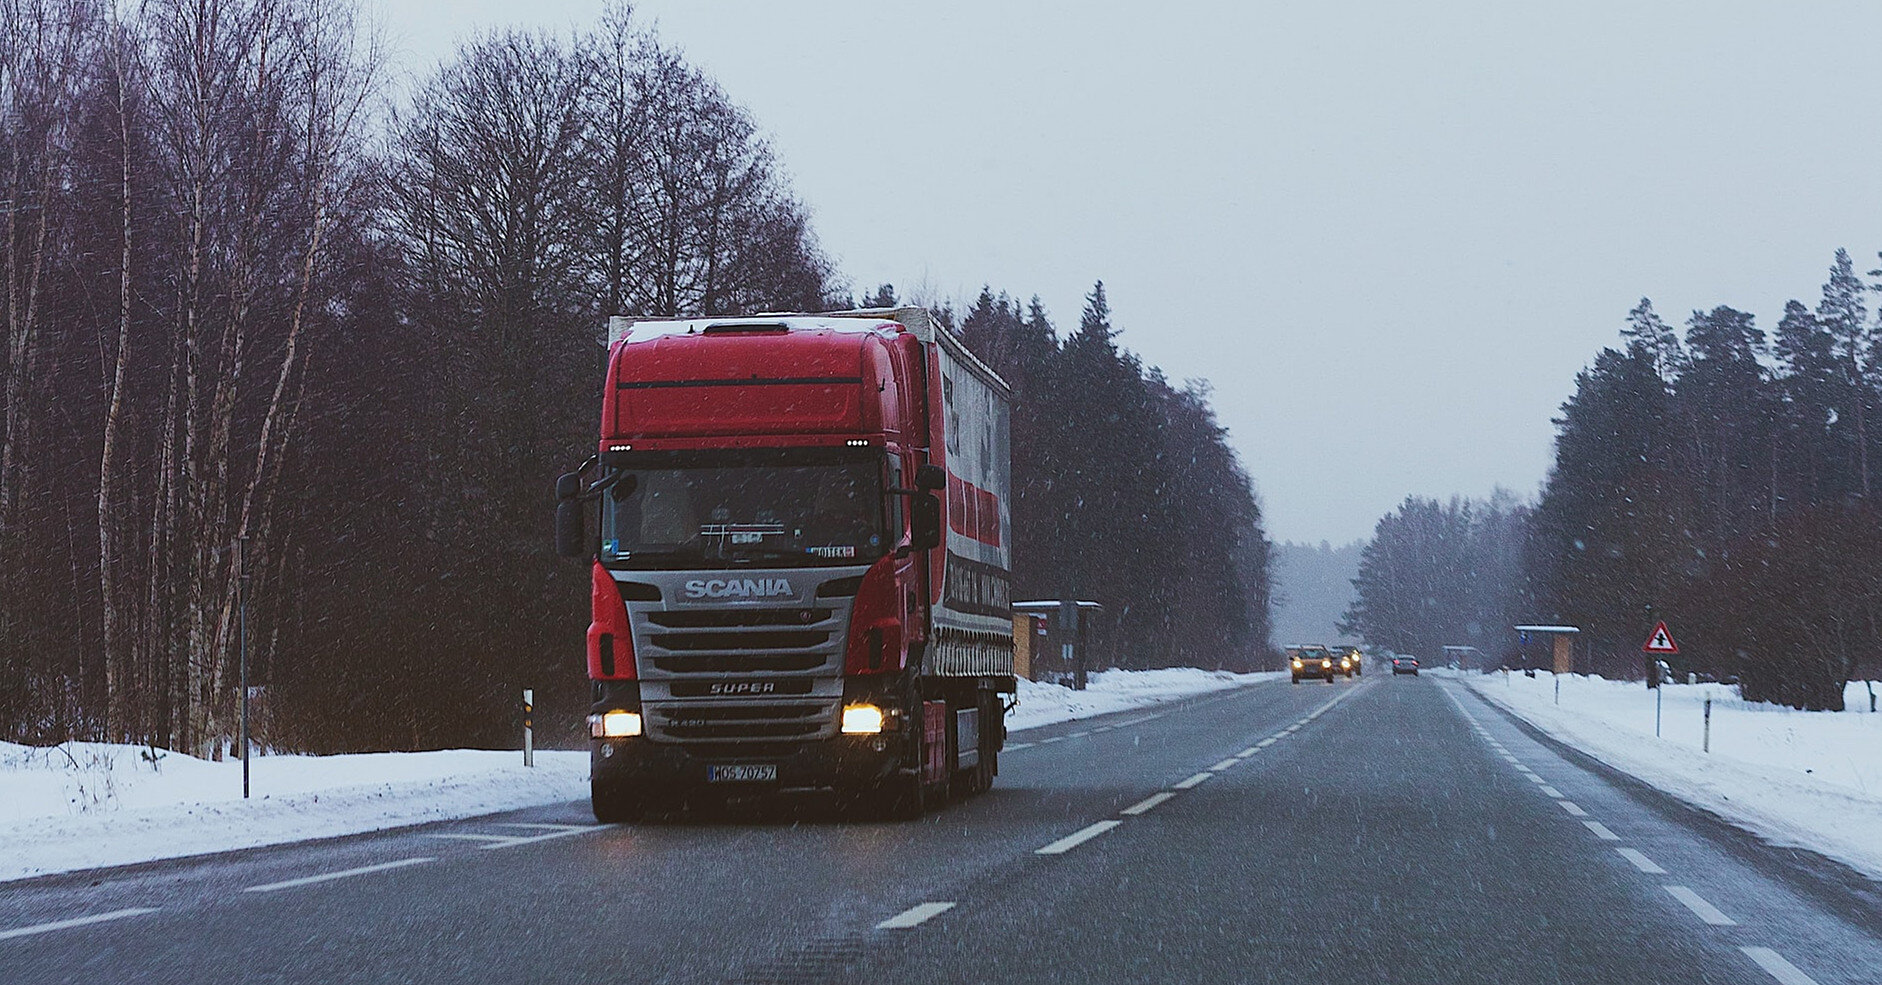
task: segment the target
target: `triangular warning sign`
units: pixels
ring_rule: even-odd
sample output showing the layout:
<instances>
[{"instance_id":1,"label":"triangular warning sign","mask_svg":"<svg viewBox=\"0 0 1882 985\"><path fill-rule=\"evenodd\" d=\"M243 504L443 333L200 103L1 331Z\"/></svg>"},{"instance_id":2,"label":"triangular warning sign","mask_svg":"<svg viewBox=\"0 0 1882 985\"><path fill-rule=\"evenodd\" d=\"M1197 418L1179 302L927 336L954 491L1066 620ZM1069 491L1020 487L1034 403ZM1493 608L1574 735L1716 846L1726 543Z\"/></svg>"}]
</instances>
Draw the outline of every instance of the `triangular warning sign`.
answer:
<instances>
[{"instance_id":1,"label":"triangular warning sign","mask_svg":"<svg viewBox=\"0 0 1882 985\"><path fill-rule=\"evenodd\" d=\"M1676 654L1679 652L1677 645L1671 637L1665 622L1661 621L1656 626L1649 639L1643 647L1643 652L1654 653Z\"/></svg>"}]
</instances>

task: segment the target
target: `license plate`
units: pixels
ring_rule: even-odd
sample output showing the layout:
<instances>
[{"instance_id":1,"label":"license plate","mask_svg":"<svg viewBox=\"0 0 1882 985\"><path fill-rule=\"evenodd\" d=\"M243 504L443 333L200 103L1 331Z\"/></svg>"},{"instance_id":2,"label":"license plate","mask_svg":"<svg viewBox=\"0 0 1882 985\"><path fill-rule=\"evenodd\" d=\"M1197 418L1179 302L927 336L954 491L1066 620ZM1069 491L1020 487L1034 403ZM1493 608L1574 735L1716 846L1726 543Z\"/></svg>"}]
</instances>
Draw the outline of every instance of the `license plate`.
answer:
<instances>
[{"instance_id":1,"label":"license plate","mask_svg":"<svg viewBox=\"0 0 1882 985\"><path fill-rule=\"evenodd\" d=\"M749 763L735 765L716 765L709 768L709 782L761 782L777 780L777 766L773 764L754 765Z\"/></svg>"}]
</instances>

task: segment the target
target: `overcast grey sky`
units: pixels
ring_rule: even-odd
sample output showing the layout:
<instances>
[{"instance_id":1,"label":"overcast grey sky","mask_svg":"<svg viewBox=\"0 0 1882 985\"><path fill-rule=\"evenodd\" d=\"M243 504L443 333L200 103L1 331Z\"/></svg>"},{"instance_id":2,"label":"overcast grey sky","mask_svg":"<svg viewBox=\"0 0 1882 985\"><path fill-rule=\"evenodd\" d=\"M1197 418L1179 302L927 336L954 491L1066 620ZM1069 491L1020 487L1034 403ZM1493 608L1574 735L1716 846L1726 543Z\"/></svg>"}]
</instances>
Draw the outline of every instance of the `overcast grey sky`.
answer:
<instances>
[{"instance_id":1,"label":"overcast grey sky","mask_svg":"<svg viewBox=\"0 0 1882 985\"><path fill-rule=\"evenodd\" d=\"M770 135L830 254L859 289L884 281L969 301L982 284L1041 298L1062 329L1073 326L1092 280L1104 278L1124 343L1177 379L1204 378L1260 493L1274 539L1351 541L1409 493L1485 495L1498 483L1532 498L1551 460L1551 418L1599 347L1613 343L1627 309L1647 294L1671 322L1721 303L1753 311L1768 331L1789 296L1813 302L1836 246L1847 246L1866 270L1882 245L1881 3L1437 2L1024 3L1019 0L642 0L636 11L722 83ZM444 57L460 32L510 23L563 31L595 22L598 1L377 0L413 71Z\"/></svg>"}]
</instances>

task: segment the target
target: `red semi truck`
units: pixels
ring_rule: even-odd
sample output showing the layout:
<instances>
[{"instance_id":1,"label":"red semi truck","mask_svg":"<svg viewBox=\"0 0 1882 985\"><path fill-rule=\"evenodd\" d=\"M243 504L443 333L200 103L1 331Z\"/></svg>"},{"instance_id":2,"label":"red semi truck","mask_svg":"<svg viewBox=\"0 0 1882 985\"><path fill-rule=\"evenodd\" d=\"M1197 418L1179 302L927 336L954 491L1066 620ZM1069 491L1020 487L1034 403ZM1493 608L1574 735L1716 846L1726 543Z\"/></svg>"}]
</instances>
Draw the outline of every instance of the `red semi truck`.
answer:
<instances>
[{"instance_id":1,"label":"red semi truck","mask_svg":"<svg viewBox=\"0 0 1882 985\"><path fill-rule=\"evenodd\" d=\"M587 633L593 810L602 822L625 820L690 793L831 788L870 814L909 818L947 797L985 790L996 773L1008 696L1015 692L1010 591L1009 389L920 307L835 313L673 321L611 320L599 453L556 483L558 552L592 559L592 620Z\"/></svg>"}]
</instances>

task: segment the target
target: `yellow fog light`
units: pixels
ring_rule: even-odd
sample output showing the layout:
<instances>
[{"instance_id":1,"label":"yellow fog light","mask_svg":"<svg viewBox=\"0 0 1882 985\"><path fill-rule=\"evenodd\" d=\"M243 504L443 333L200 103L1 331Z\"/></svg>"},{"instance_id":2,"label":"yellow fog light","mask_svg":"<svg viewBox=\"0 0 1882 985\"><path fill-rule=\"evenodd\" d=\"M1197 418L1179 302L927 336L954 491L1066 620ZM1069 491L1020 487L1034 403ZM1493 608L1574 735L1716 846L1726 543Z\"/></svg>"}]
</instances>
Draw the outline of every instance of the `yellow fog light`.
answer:
<instances>
[{"instance_id":1,"label":"yellow fog light","mask_svg":"<svg viewBox=\"0 0 1882 985\"><path fill-rule=\"evenodd\" d=\"M612 710L598 716L590 716L591 736L597 737L616 738L642 735L642 719L639 713L622 710Z\"/></svg>"},{"instance_id":2,"label":"yellow fog light","mask_svg":"<svg viewBox=\"0 0 1882 985\"><path fill-rule=\"evenodd\" d=\"M842 715L841 730L843 734L876 734L882 731L884 719L882 710L872 705L859 704L844 707Z\"/></svg>"}]
</instances>

